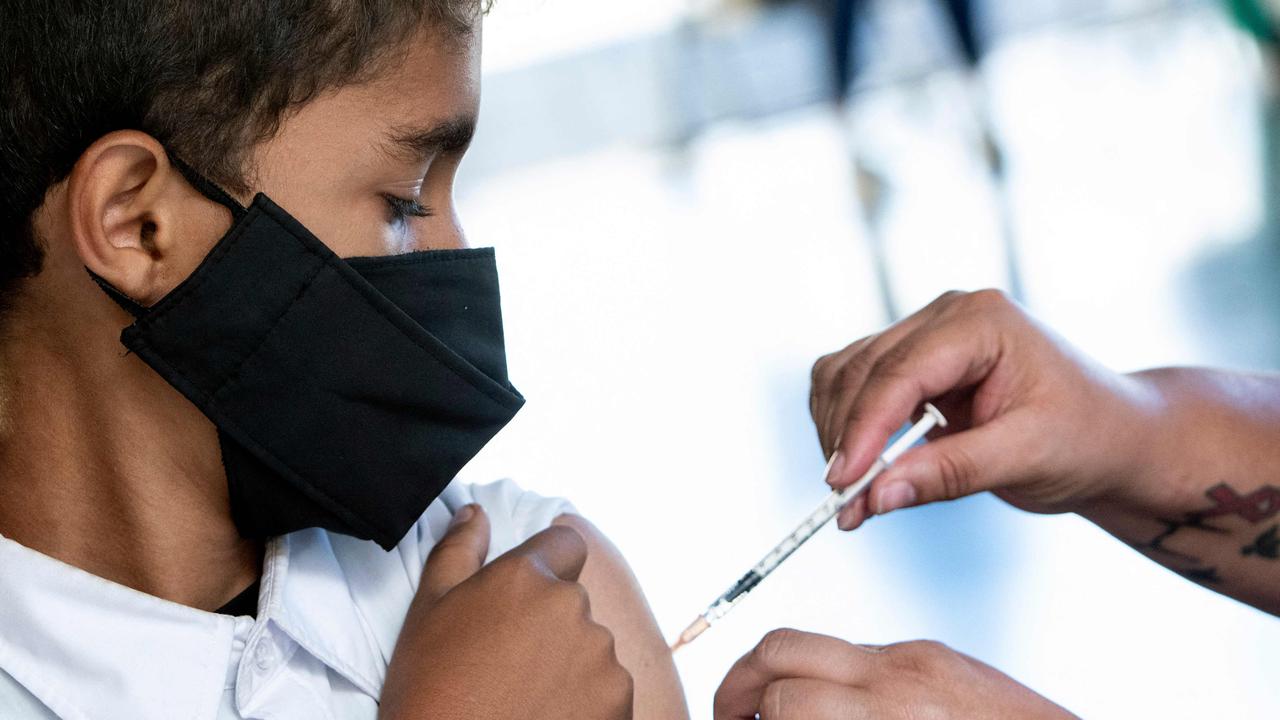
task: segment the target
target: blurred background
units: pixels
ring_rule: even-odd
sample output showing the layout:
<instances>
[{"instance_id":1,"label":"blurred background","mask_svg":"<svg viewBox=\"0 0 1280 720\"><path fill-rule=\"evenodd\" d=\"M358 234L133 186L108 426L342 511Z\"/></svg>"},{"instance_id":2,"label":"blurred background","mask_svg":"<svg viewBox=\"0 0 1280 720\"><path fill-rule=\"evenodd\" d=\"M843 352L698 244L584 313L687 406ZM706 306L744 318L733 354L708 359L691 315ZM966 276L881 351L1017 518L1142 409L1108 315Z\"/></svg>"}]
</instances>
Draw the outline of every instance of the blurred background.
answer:
<instances>
[{"instance_id":1,"label":"blurred background","mask_svg":"<svg viewBox=\"0 0 1280 720\"><path fill-rule=\"evenodd\" d=\"M1275 98L1273 4L1243 0L825 0L758 2L719 0L499 0L487 24L482 130L460 181L459 199L472 244L499 248L512 375L530 404L463 475L476 483L507 476L542 494L567 496L613 538L633 564L667 636L678 631L824 497L823 460L806 410L811 363L953 288L1003 287L1078 346L1118 370L1177 363L1280 369L1279 113ZM710 718L712 692L731 663L771 628L790 625L867 643L932 637L988 662L1086 718L1259 718L1280 716L1280 621L1182 581L1075 516L1033 517L978 497L877 519L850 536L827 527L727 620L677 657L695 718Z\"/></svg>"}]
</instances>

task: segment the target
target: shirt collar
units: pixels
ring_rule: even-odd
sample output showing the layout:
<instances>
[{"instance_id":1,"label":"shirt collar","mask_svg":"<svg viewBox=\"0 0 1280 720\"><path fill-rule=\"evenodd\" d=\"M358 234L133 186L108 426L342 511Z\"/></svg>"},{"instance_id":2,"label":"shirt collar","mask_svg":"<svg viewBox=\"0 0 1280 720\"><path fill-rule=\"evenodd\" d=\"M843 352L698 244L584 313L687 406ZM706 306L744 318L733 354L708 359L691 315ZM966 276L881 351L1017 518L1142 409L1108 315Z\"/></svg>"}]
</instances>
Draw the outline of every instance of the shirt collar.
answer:
<instances>
[{"instance_id":1,"label":"shirt collar","mask_svg":"<svg viewBox=\"0 0 1280 720\"><path fill-rule=\"evenodd\" d=\"M222 700L235 635L236 619L183 606L116 584L0 537L0 667L60 717L71 719L95 717L127 717L139 720L184 720L209 716ZM326 533L314 529L275 539L268 544L258 618L246 642L244 657L253 657L253 645L271 625L277 626L307 652L374 698L380 694L386 666L353 600ZM237 701L243 706L252 684L237 681Z\"/></svg>"},{"instance_id":2,"label":"shirt collar","mask_svg":"<svg viewBox=\"0 0 1280 720\"><path fill-rule=\"evenodd\" d=\"M278 539L274 545L275 561L268 557L269 573L264 573L265 592L259 614L273 621L301 647L370 696L379 698L385 677L386 665L374 635L352 596L352 587L334 552L328 532L318 529L307 529Z\"/></svg>"}]
</instances>

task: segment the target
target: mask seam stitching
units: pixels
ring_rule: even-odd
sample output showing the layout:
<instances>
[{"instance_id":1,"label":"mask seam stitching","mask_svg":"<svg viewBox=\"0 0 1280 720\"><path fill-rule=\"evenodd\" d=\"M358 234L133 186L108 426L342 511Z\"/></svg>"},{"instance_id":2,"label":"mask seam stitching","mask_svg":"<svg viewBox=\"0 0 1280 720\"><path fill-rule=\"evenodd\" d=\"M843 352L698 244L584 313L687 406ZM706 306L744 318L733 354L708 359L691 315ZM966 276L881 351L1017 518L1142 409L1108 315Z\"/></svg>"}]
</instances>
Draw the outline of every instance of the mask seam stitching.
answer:
<instances>
[{"instance_id":1,"label":"mask seam stitching","mask_svg":"<svg viewBox=\"0 0 1280 720\"><path fill-rule=\"evenodd\" d=\"M240 372L247 363L260 352L281 325L286 317L296 308L299 302L310 290L315 279L328 266L322 261L305 279L298 291L281 313L272 321L270 327L253 343L253 349L246 352L244 356L237 361L233 369L227 373L221 384L208 395L211 402L217 403L220 395L239 378Z\"/></svg>"},{"instance_id":2,"label":"mask seam stitching","mask_svg":"<svg viewBox=\"0 0 1280 720\"><path fill-rule=\"evenodd\" d=\"M432 264L478 262L486 262L494 258L493 253L482 256L474 256L462 257L458 256L448 257L402 256L347 258L346 262L359 271L376 271L389 267L396 267L415 264ZM439 252L453 252L451 251L435 251Z\"/></svg>"}]
</instances>

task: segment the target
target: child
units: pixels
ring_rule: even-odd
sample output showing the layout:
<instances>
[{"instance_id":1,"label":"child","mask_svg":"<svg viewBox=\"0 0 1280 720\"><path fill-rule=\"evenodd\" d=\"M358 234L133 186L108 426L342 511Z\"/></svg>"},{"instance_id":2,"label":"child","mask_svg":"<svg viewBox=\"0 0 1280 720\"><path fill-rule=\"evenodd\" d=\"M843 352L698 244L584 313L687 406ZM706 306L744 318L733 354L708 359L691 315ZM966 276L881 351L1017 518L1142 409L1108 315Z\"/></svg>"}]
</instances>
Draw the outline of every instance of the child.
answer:
<instances>
[{"instance_id":1,"label":"child","mask_svg":"<svg viewBox=\"0 0 1280 720\"><path fill-rule=\"evenodd\" d=\"M452 477L513 415L524 400L508 382L493 252L466 249L451 201L454 173L471 137L478 105L481 8L477 0L115 0L103 4L58 0L0 7L0 324L0 716L7 718L374 718L398 637L431 553L454 514L474 502L492 528L488 555L497 557L555 523L569 526L586 540L586 568L530 585L530 547L476 575L487 583L462 586L413 620L437 635L395 658L413 668L414 683L440 690L421 705L434 717L501 717L523 698L554 698L559 716L602 717L634 688L634 717L684 717L678 679L651 615L624 562L597 532L563 503L522 492L509 482L485 487L450 487ZM573 685L554 675L555 661L503 653L551 631L582 675ZM573 587L585 589L590 605L568 610Z\"/></svg>"}]
</instances>

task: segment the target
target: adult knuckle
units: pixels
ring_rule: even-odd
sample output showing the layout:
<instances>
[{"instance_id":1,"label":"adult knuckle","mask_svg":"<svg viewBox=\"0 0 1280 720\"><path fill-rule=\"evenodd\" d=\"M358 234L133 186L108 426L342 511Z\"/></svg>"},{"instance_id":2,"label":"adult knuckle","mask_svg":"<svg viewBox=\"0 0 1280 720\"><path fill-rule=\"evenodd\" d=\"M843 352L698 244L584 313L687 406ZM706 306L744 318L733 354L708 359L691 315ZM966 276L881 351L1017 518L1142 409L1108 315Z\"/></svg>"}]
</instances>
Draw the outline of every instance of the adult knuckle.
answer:
<instances>
[{"instance_id":1,"label":"adult knuckle","mask_svg":"<svg viewBox=\"0 0 1280 720\"><path fill-rule=\"evenodd\" d=\"M844 392L849 387L851 378L856 377L856 373L860 363L854 358L850 358L833 370L830 377L830 382L833 396L837 396Z\"/></svg>"},{"instance_id":2,"label":"adult knuckle","mask_svg":"<svg viewBox=\"0 0 1280 720\"><path fill-rule=\"evenodd\" d=\"M979 470L972 456L961 447L953 447L950 452L939 454L938 459L938 469L943 497L944 500L954 500L971 494L976 484L977 475Z\"/></svg>"},{"instance_id":3,"label":"adult knuckle","mask_svg":"<svg viewBox=\"0 0 1280 720\"><path fill-rule=\"evenodd\" d=\"M713 695L712 704L714 717L718 718L722 717L724 710L729 704L732 699L726 689L726 685L723 681Z\"/></svg>"},{"instance_id":4,"label":"adult knuckle","mask_svg":"<svg viewBox=\"0 0 1280 720\"><path fill-rule=\"evenodd\" d=\"M870 335L857 340L838 351L820 357L815 363L811 373L811 378L815 385L827 386L836 383L846 372L850 362L871 344L878 335Z\"/></svg>"},{"instance_id":5,"label":"adult knuckle","mask_svg":"<svg viewBox=\"0 0 1280 720\"><path fill-rule=\"evenodd\" d=\"M917 640L901 644L896 654L900 661L908 668L918 673L931 676L938 674L940 670L946 667L955 654L946 644L933 640Z\"/></svg>"},{"instance_id":6,"label":"adult knuckle","mask_svg":"<svg viewBox=\"0 0 1280 720\"><path fill-rule=\"evenodd\" d=\"M752 653L752 660L760 665L771 666L789 653L796 646L800 643L801 632L791 629L784 628L772 630L765 634Z\"/></svg>"},{"instance_id":7,"label":"adult knuckle","mask_svg":"<svg viewBox=\"0 0 1280 720\"><path fill-rule=\"evenodd\" d=\"M879 358L873 354L865 352L860 352L850 357L845 365L844 379L868 376L875 367Z\"/></svg>"},{"instance_id":8,"label":"adult knuckle","mask_svg":"<svg viewBox=\"0 0 1280 720\"><path fill-rule=\"evenodd\" d=\"M873 361L867 374L869 378L873 378L879 382L889 382L908 379L902 367L910 357L910 350L899 345L888 349Z\"/></svg>"},{"instance_id":9,"label":"adult knuckle","mask_svg":"<svg viewBox=\"0 0 1280 720\"><path fill-rule=\"evenodd\" d=\"M1013 300L1002 290L994 288L987 288L970 293L967 299L976 309L989 312L1006 310L1014 305Z\"/></svg>"},{"instance_id":10,"label":"adult knuckle","mask_svg":"<svg viewBox=\"0 0 1280 720\"><path fill-rule=\"evenodd\" d=\"M953 305L967 297L970 294L956 289L951 289L940 294L921 311L923 313L931 311L936 311Z\"/></svg>"},{"instance_id":11,"label":"adult knuckle","mask_svg":"<svg viewBox=\"0 0 1280 720\"><path fill-rule=\"evenodd\" d=\"M831 353L819 357L814 363L811 369L811 380L814 385L822 384L838 353Z\"/></svg>"},{"instance_id":12,"label":"adult knuckle","mask_svg":"<svg viewBox=\"0 0 1280 720\"><path fill-rule=\"evenodd\" d=\"M933 658L942 657L950 654L952 651L946 644L936 640L928 639L923 640L918 640L911 643L915 651L926 657Z\"/></svg>"}]
</instances>

